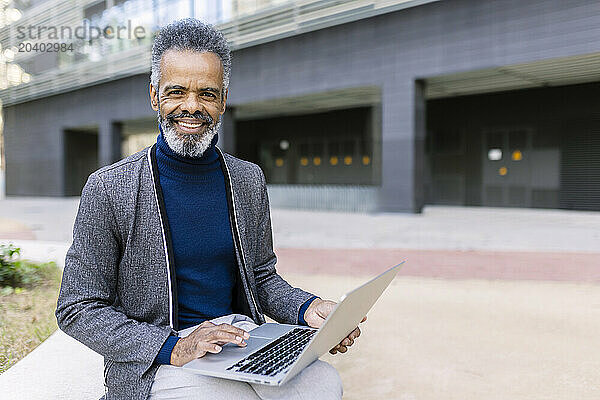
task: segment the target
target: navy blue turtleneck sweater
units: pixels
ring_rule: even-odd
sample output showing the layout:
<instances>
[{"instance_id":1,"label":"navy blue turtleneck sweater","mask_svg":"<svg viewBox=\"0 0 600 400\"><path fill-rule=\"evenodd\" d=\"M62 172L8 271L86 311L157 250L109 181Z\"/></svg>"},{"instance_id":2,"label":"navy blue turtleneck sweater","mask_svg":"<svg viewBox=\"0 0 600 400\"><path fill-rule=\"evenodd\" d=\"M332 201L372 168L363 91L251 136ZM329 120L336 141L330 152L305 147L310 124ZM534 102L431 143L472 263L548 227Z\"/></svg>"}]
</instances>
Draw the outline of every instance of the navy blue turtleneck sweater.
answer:
<instances>
[{"instance_id":1,"label":"navy blue turtleneck sweater","mask_svg":"<svg viewBox=\"0 0 600 400\"><path fill-rule=\"evenodd\" d=\"M160 185L163 193L168 223L171 234L174 254L178 300L178 315L179 329L184 329L207 320L232 313L232 300L235 283L235 269L236 263L229 218L229 214L224 177L219 157L215 148L218 137L214 138L210 146L200 158L186 158L174 153L165 141L161 130L157 140L157 160ZM157 364L170 364L171 351L180 338L171 335L163 345L156 358ZM306 325L303 316L311 302L318 297L314 296L302 305L299 311L299 323Z\"/></svg>"},{"instance_id":2,"label":"navy blue turtleneck sweater","mask_svg":"<svg viewBox=\"0 0 600 400\"><path fill-rule=\"evenodd\" d=\"M173 152L166 142L161 131L157 139L157 160L160 184L163 194L168 223L171 234L174 255L178 298L178 315L179 329L184 329L207 320L232 313L232 295L235 283L235 258L233 241L230 224L224 177L219 157L215 148L217 136L210 146L199 159L183 157ZM161 364L169 364L172 350L178 339L173 336L167 340L157 357L157 362Z\"/></svg>"}]
</instances>

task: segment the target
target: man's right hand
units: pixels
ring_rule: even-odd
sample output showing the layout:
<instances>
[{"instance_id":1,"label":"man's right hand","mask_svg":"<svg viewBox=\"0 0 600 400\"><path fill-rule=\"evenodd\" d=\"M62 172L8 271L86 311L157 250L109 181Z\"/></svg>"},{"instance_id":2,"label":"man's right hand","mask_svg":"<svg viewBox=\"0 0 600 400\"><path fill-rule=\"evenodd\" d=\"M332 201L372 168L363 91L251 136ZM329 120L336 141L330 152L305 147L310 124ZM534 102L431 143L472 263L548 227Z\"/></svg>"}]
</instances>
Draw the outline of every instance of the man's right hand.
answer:
<instances>
[{"instance_id":1,"label":"man's right hand","mask_svg":"<svg viewBox=\"0 0 600 400\"><path fill-rule=\"evenodd\" d=\"M197 358L203 357L207 353L219 353L222 349L221 345L228 343L234 343L241 347L248 345L244 340L250 337L249 333L241 329L228 324L215 325L209 321L202 322L202 324L186 337L178 340L172 351L170 361L172 365L181 366Z\"/></svg>"}]
</instances>

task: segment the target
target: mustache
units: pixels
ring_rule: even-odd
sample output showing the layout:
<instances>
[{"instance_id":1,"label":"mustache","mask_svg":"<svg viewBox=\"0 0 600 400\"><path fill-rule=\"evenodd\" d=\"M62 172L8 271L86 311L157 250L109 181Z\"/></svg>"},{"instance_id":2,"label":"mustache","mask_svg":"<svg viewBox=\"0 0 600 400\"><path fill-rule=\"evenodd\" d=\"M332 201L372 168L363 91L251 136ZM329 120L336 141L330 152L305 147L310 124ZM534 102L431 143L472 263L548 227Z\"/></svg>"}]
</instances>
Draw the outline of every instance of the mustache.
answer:
<instances>
[{"instance_id":1,"label":"mustache","mask_svg":"<svg viewBox=\"0 0 600 400\"><path fill-rule=\"evenodd\" d=\"M173 123L175 119L184 118L197 119L202 121L210 125L215 121L208 113L204 113L200 111L198 111L192 114L185 112L180 113L176 114L171 113L166 115L165 117L169 122Z\"/></svg>"}]
</instances>

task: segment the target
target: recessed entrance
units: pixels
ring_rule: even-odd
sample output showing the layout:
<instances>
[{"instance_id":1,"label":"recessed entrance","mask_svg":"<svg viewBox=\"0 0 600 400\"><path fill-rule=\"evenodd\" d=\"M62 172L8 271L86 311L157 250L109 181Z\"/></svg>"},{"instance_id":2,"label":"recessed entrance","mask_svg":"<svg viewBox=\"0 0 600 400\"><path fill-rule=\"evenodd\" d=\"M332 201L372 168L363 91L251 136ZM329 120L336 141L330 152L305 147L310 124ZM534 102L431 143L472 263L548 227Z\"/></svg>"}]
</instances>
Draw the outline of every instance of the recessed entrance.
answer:
<instances>
[{"instance_id":1,"label":"recessed entrance","mask_svg":"<svg viewBox=\"0 0 600 400\"><path fill-rule=\"evenodd\" d=\"M531 130L524 128L516 128L512 129L502 129L490 130L484 133L482 181L482 206L503 206L526 207L531 206L531 191L532 187L531 176L531 141L532 137Z\"/></svg>"},{"instance_id":2,"label":"recessed entrance","mask_svg":"<svg viewBox=\"0 0 600 400\"><path fill-rule=\"evenodd\" d=\"M600 82L565 87L521 90L517 91L431 100L427 102L427 130L428 134L426 191L428 204L478 205L500 207L562 208L584 210L600 210L600 191L596 190L600 172L600 133L596 99L600 94Z\"/></svg>"},{"instance_id":3,"label":"recessed entrance","mask_svg":"<svg viewBox=\"0 0 600 400\"><path fill-rule=\"evenodd\" d=\"M64 196L77 196L81 195L81 191L89 175L98 168L98 136L97 129L70 129L64 131L64 145L65 179Z\"/></svg>"},{"instance_id":4,"label":"recessed entrance","mask_svg":"<svg viewBox=\"0 0 600 400\"><path fill-rule=\"evenodd\" d=\"M359 87L292 98L280 99L235 106L235 153L242 158L259 164L264 170L268 184L290 185L379 185L381 178L381 163L380 90L373 87Z\"/></svg>"}]
</instances>

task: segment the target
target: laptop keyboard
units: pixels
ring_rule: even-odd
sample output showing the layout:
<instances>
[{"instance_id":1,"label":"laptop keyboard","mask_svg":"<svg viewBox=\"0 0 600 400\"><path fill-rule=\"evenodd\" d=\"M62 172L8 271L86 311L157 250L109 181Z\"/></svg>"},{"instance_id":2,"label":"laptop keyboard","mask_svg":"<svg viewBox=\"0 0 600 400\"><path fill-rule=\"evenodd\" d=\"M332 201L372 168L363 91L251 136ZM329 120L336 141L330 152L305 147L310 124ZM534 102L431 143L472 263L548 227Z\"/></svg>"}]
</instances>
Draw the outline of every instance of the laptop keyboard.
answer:
<instances>
[{"instance_id":1,"label":"laptop keyboard","mask_svg":"<svg viewBox=\"0 0 600 400\"><path fill-rule=\"evenodd\" d=\"M317 331L308 329L299 328L295 328L273 341L266 346L251 354L227 369L236 372L240 372L270 376L274 376L279 372L284 370L294 362L310 340Z\"/></svg>"}]
</instances>

